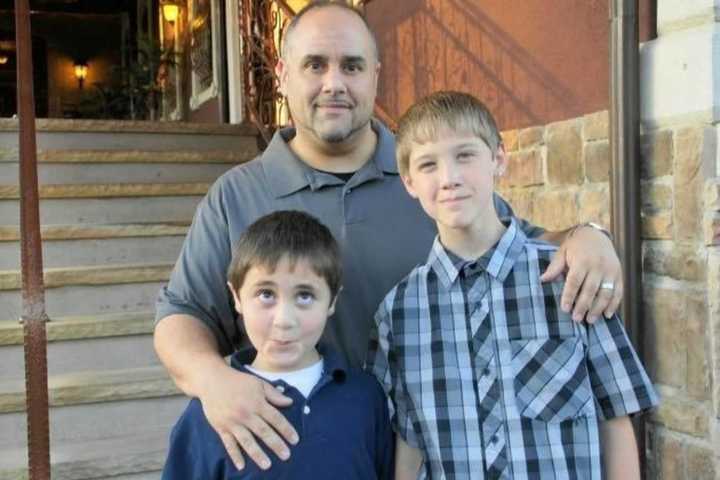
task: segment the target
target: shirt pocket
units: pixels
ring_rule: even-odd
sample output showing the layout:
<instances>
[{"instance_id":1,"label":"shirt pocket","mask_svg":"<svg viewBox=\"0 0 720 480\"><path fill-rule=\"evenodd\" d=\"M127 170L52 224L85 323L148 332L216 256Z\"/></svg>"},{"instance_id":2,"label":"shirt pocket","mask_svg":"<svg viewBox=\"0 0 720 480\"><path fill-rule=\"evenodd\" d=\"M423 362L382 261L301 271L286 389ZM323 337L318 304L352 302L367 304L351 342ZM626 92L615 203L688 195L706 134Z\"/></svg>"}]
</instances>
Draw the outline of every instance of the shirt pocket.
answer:
<instances>
[{"instance_id":1,"label":"shirt pocket","mask_svg":"<svg viewBox=\"0 0 720 480\"><path fill-rule=\"evenodd\" d=\"M580 337L551 337L515 340L511 341L513 382L517 407L520 416L551 423L556 423L572 419L594 415L594 403L585 358L585 347Z\"/></svg>"}]
</instances>

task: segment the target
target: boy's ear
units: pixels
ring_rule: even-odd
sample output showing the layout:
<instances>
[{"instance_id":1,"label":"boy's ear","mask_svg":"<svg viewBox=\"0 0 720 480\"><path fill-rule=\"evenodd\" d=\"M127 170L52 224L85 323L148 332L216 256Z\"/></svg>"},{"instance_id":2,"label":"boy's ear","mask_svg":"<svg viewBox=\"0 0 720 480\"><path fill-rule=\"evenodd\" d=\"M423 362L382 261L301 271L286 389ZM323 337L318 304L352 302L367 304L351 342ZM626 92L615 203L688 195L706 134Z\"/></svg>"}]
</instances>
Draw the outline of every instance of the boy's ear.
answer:
<instances>
[{"instance_id":1,"label":"boy's ear","mask_svg":"<svg viewBox=\"0 0 720 480\"><path fill-rule=\"evenodd\" d=\"M241 315L242 315L242 307L238 294L235 290L232 284L231 284L228 280L227 285L233 297L233 301L235 308L236 312Z\"/></svg>"},{"instance_id":2,"label":"boy's ear","mask_svg":"<svg viewBox=\"0 0 720 480\"><path fill-rule=\"evenodd\" d=\"M412 179L408 172L407 173L400 176L403 184L406 190L411 197L417 199L418 197L416 192L413 186Z\"/></svg>"},{"instance_id":3,"label":"boy's ear","mask_svg":"<svg viewBox=\"0 0 720 480\"><path fill-rule=\"evenodd\" d=\"M335 309L338 298L343 288L341 285L335 296L332 300L328 308L328 317L329 317L335 313Z\"/></svg>"},{"instance_id":4,"label":"boy's ear","mask_svg":"<svg viewBox=\"0 0 720 480\"><path fill-rule=\"evenodd\" d=\"M502 176L505 172L507 168L508 162L508 157L503 145L500 144L495 155L495 176L498 177Z\"/></svg>"}]
</instances>

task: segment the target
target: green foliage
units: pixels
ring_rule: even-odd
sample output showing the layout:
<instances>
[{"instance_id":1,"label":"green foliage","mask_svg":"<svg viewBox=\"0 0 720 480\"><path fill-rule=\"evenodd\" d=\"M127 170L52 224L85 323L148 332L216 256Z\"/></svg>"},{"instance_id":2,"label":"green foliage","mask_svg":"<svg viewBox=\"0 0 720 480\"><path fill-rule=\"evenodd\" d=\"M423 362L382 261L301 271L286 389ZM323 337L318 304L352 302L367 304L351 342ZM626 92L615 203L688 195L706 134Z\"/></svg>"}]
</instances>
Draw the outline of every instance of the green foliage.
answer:
<instances>
[{"instance_id":1,"label":"green foliage","mask_svg":"<svg viewBox=\"0 0 720 480\"><path fill-rule=\"evenodd\" d=\"M163 48L157 40L149 37L140 37L130 61L124 68L118 64L112 67L112 81L108 84L94 84L95 90L82 99L79 106L80 116L88 118L130 119L135 120L156 120L162 94L161 75L176 67L179 61L177 53L171 48Z\"/></svg>"}]
</instances>

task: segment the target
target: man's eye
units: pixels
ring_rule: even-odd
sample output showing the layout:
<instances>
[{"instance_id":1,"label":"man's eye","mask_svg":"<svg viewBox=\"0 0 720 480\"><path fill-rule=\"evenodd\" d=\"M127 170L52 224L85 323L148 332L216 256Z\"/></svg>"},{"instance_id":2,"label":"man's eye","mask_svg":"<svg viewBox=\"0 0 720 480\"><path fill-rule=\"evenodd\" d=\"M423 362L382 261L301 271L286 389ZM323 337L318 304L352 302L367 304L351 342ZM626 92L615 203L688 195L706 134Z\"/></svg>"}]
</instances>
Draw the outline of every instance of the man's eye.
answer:
<instances>
[{"instance_id":1,"label":"man's eye","mask_svg":"<svg viewBox=\"0 0 720 480\"><path fill-rule=\"evenodd\" d=\"M313 303L315 299L315 295L311 292L307 291L308 292L299 292L297 295L297 301L299 305L309 305Z\"/></svg>"},{"instance_id":2,"label":"man's eye","mask_svg":"<svg viewBox=\"0 0 720 480\"><path fill-rule=\"evenodd\" d=\"M322 70L323 66L322 63L318 62L311 62L307 64L307 68L312 71L318 71Z\"/></svg>"},{"instance_id":3,"label":"man's eye","mask_svg":"<svg viewBox=\"0 0 720 480\"><path fill-rule=\"evenodd\" d=\"M345 65L345 70L350 73L356 73L362 71L362 69L360 65L352 63Z\"/></svg>"}]
</instances>

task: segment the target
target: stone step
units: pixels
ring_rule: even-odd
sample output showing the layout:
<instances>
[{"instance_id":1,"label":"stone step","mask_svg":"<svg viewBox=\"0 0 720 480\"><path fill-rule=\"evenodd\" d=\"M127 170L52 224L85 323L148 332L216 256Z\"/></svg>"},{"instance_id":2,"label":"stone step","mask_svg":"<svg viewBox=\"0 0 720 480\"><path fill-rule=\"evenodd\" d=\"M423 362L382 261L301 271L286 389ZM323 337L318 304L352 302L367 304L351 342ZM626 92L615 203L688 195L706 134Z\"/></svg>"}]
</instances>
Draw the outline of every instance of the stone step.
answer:
<instances>
[{"instance_id":1,"label":"stone step","mask_svg":"<svg viewBox=\"0 0 720 480\"><path fill-rule=\"evenodd\" d=\"M161 366L121 370L80 372L49 377L50 431L51 449L70 443L108 440L112 438L162 432L166 440L173 425L186 405L188 400L179 391ZM25 388L23 380L2 380L0 384L0 458L6 449L23 445L26 435Z\"/></svg>"},{"instance_id":2,"label":"stone step","mask_svg":"<svg viewBox=\"0 0 720 480\"><path fill-rule=\"evenodd\" d=\"M105 370L137 368L158 365L159 362L154 352L151 335L153 328L154 312L132 312L120 314L77 316L53 318L46 326L48 340L47 353L49 375L53 376L90 370ZM0 365L3 365L3 379L7 380L24 378L23 326L16 320L0 321Z\"/></svg>"},{"instance_id":3,"label":"stone step","mask_svg":"<svg viewBox=\"0 0 720 480\"><path fill-rule=\"evenodd\" d=\"M117 284L167 280L173 264L163 263L153 264L112 265L54 268L44 269L44 285L46 289L68 286L83 285L113 285ZM19 270L2 270L0 274L0 290L18 290L21 286L21 275Z\"/></svg>"},{"instance_id":4,"label":"stone step","mask_svg":"<svg viewBox=\"0 0 720 480\"><path fill-rule=\"evenodd\" d=\"M67 185L63 184L40 185L39 190L40 199L115 198L184 196L205 195L211 183L203 182L192 182L190 183L134 183L88 184ZM14 200L20 198L20 187L16 185L0 185L0 200Z\"/></svg>"},{"instance_id":5,"label":"stone step","mask_svg":"<svg viewBox=\"0 0 720 480\"><path fill-rule=\"evenodd\" d=\"M166 283L173 264L133 264L64 268L52 268L44 270L46 310L49 316L87 315L102 313L116 313L153 310L159 289ZM5 319L21 318L22 308L20 290L20 272L15 270L0 271L0 314Z\"/></svg>"},{"instance_id":6,"label":"stone step","mask_svg":"<svg viewBox=\"0 0 720 480\"><path fill-rule=\"evenodd\" d=\"M43 259L44 268L56 268L76 265L93 266L113 264L133 264L149 262L155 262L171 263L176 260L184 240L184 233L186 229L181 229L182 233L173 235L165 235L111 238L81 239L70 239L54 240L45 238L42 243ZM0 241L0 270L20 269L20 241Z\"/></svg>"},{"instance_id":7,"label":"stone step","mask_svg":"<svg viewBox=\"0 0 720 480\"><path fill-rule=\"evenodd\" d=\"M65 240L140 237L171 236L176 235L183 236L187 233L189 222L171 223L120 224L110 225L46 225L41 227L41 235L43 240ZM6 226L0 225L0 242L12 242L20 240L20 229L16 226Z\"/></svg>"},{"instance_id":8,"label":"stone step","mask_svg":"<svg viewBox=\"0 0 720 480\"><path fill-rule=\"evenodd\" d=\"M212 182L234 165L220 163L212 164L172 164L168 163L128 164L47 164L41 163L38 167L38 177L40 185L55 183L69 184L101 184L110 182L121 183L149 183ZM0 185L17 185L19 181L19 171L17 163L0 162Z\"/></svg>"},{"instance_id":9,"label":"stone step","mask_svg":"<svg viewBox=\"0 0 720 480\"><path fill-rule=\"evenodd\" d=\"M137 311L150 311L154 309L159 290L165 285L166 280L150 282L97 285L81 285L53 288L45 290L46 311L51 318L72 315L85 315L132 312ZM22 311L21 295L19 290L0 291L0 315L6 319L20 318Z\"/></svg>"},{"instance_id":10,"label":"stone step","mask_svg":"<svg viewBox=\"0 0 720 480\"><path fill-rule=\"evenodd\" d=\"M210 150L257 151L257 131L246 126L157 122L102 121L50 119L40 119L37 123L37 148L41 150L62 150L95 149L99 148L114 150ZM16 152L18 144L17 120L0 119L0 148Z\"/></svg>"},{"instance_id":11,"label":"stone step","mask_svg":"<svg viewBox=\"0 0 720 480\"><path fill-rule=\"evenodd\" d=\"M114 480L157 480L165 460L168 440L167 434L163 430L150 434L114 438L106 440L60 444L52 447L51 460L51 475L53 480L95 480L112 478ZM0 480L27 480L27 450L23 447L0 451Z\"/></svg>"},{"instance_id":12,"label":"stone step","mask_svg":"<svg viewBox=\"0 0 720 480\"><path fill-rule=\"evenodd\" d=\"M40 200L40 221L42 225L58 225L79 224L83 225L149 223L188 223L192 220L195 210L203 195L199 194L194 195L181 194L173 196L127 196L123 198L55 198ZM19 224L19 199L0 199L0 220L5 225Z\"/></svg>"}]
</instances>

